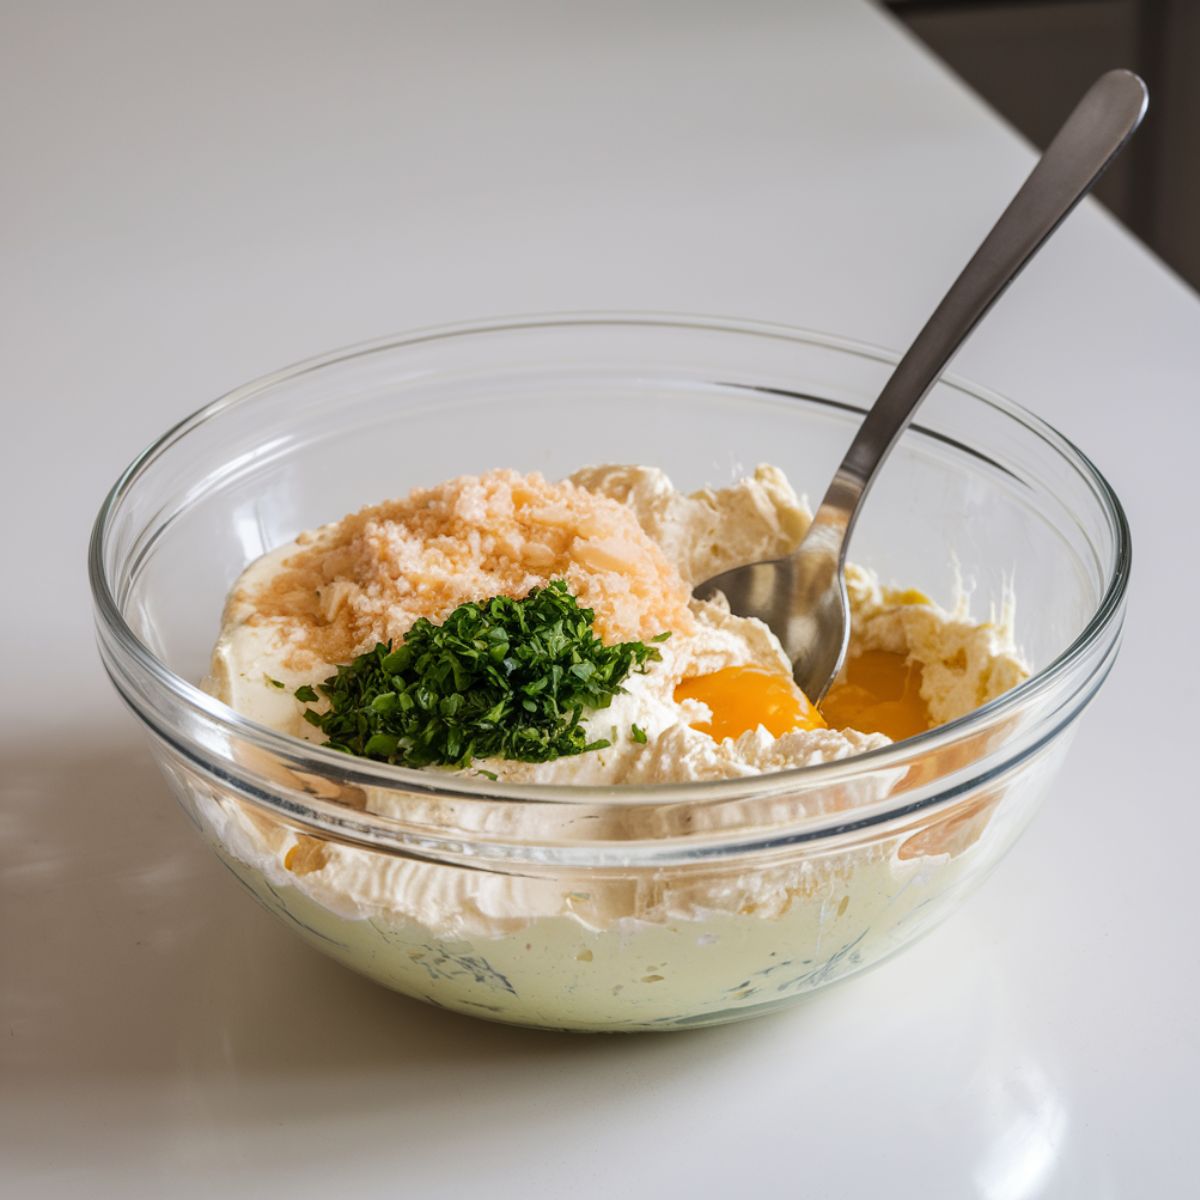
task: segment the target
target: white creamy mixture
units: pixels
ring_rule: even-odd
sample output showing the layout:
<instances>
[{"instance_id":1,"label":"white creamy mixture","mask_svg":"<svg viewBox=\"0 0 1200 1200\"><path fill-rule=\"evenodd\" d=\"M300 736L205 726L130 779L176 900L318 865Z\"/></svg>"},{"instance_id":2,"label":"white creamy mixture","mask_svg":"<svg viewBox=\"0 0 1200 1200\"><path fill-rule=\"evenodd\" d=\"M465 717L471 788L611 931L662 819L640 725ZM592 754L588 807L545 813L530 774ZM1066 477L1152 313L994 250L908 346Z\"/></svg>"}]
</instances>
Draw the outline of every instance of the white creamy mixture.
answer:
<instances>
[{"instance_id":1,"label":"white creamy mixture","mask_svg":"<svg viewBox=\"0 0 1200 1200\"><path fill-rule=\"evenodd\" d=\"M672 694L680 679L709 674L726 667L754 665L790 676L790 665L775 635L760 621L732 615L723 604L692 601L695 631L675 635L660 647L663 659L625 681L626 693L588 718L589 736L613 739L611 748L540 764L481 759L474 765L511 781L564 784L649 784L735 777L835 760L889 743L882 734L830 729L793 731L775 739L761 728L721 743L692 727L710 715L699 701L675 702ZM765 466L730 488L680 495L661 471L645 467L589 467L572 476L573 483L627 505L687 585L746 562L783 555L800 541L812 517L778 468ZM1015 685L1026 674L1013 646L1009 622L972 624L962 602L954 614L933 606L893 603L871 574L852 565L848 572L855 650L882 649L906 652L923 666L923 696L938 724L960 716ZM337 664L316 659L296 667L288 621L250 622L255 595L299 549L293 542L255 561L240 578L213 657L211 691L242 714L293 736L320 741L322 736L303 720L304 705L293 699L294 688L332 675ZM626 733L635 723L648 734L646 744L633 741Z\"/></svg>"},{"instance_id":2,"label":"white creamy mixture","mask_svg":"<svg viewBox=\"0 0 1200 1200\"><path fill-rule=\"evenodd\" d=\"M519 1022L577 1028L642 1028L703 1021L737 1007L760 1008L879 957L933 899L944 896L960 874L963 822L953 825L953 839L905 854L902 845L756 866L671 869L633 878L604 879L584 871L519 877L400 858L304 838L240 802L213 791L201 807L219 850L251 890L330 954L398 989L461 1010ZM889 743L882 734L830 729L796 730L775 738L762 727L721 742L692 727L712 715L700 701L673 699L679 680L749 664L789 674L789 665L774 635L761 622L733 616L723 604L690 602L693 625L662 644L662 661L626 681L626 693L589 717L590 736L612 738L612 747L541 764L486 760L474 764L509 781L561 784L648 784L745 776L838 759ZM582 469L571 482L627 507L686 585L747 561L781 556L801 539L811 516L780 471L766 466L729 488L682 495L654 468L621 466ZM986 624L972 624L961 599L953 613L882 587L869 571L849 568L854 654L873 649L905 654L922 667L922 697L937 724L960 716L1018 683L1028 673L1013 645L1008 613ZM301 546L291 543L252 563L231 595L208 684L215 695L246 716L294 736L320 741L291 692L333 673L335 663L296 653L296 637L286 618L260 619L254 596L281 576ZM877 774L870 784L827 801L840 809L881 799L891 784ZM990 804L965 816L971 846L989 822ZM584 551L605 565L621 554L597 535ZM335 582L321 600L330 613L347 603L348 590ZM643 744L626 732L636 723L647 735ZM1007 844L1016 829L1002 829L993 836Z\"/></svg>"}]
</instances>

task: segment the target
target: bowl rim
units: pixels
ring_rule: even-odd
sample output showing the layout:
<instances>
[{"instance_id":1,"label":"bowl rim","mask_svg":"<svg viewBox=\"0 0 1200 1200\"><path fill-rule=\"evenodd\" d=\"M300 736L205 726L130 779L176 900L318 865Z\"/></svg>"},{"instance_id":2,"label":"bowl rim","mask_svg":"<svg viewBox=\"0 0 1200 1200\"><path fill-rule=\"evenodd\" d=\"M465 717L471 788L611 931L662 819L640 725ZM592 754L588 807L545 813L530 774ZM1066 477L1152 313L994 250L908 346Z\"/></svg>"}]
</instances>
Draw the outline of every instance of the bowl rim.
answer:
<instances>
[{"instance_id":1,"label":"bowl rim","mask_svg":"<svg viewBox=\"0 0 1200 1200\"><path fill-rule=\"evenodd\" d=\"M1068 438L1020 404L952 372L943 372L938 382L964 392L1009 417L1052 447L1079 472L1108 518L1115 538L1113 561L1101 599L1083 629L1058 656L1021 683L977 709L925 733L844 759L737 778L638 785L596 785L491 781L463 774L437 773L356 758L296 738L249 719L173 671L147 648L125 620L108 579L104 558L112 516L152 463L189 433L282 384L336 365L407 347L454 338L581 326L679 329L702 333L748 335L802 344L888 365L898 362L900 354L869 343L781 323L714 315L644 310L581 310L507 315L422 327L325 352L252 379L185 416L133 458L108 491L93 522L88 550L88 572L97 622L123 655L201 721L216 724L226 734L288 759L302 758L345 783L470 800L623 806L726 801L840 784L878 770L895 769L981 731L1056 686L1120 619L1127 593L1132 556L1131 534L1126 514L1114 490L1092 461ZM872 806L871 824L915 811L911 795ZM394 824L395 818L356 811L356 823ZM290 803L287 812L292 821L301 816ZM1083 691L1090 674L1073 691ZM315 825L327 823L313 813Z\"/></svg>"}]
</instances>

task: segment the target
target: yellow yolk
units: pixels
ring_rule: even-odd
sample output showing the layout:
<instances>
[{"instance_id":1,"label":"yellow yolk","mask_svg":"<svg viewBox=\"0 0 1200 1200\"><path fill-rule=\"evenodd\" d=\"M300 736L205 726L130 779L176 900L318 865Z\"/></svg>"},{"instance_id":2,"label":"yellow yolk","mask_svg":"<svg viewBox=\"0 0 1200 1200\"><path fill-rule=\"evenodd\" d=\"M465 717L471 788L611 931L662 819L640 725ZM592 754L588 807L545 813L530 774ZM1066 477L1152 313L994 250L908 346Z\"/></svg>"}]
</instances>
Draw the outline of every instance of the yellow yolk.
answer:
<instances>
[{"instance_id":1,"label":"yellow yolk","mask_svg":"<svg viewBox=\"0 0 1200 1200\"><path fill-rule=\"evenodd\" d=\"M826 721L788 676L753 666L725 667L713 673L684 680L675 688L674 697L677 702L690 699L702 701L712 712L712 721L692 726L719 741L737 736L762 724L774 737L796 729L826 728Z\"/></svg>"},{"instance_id":2,"label":"yellow yolk","mask_svg":"<svg viewBox=\"0 0 1200 1200\"><path fill-rule=\"evenodd\" d=\"M848 660L845 679L831 688L821 707L829 726L839 729L851 728L863 732L878 732L898 741L928 730L934 725L927 706L921 695L922 670L919 663L909 661L905 655L888 651L872 650L863 652Z\"/></svg>"}]
</instances>

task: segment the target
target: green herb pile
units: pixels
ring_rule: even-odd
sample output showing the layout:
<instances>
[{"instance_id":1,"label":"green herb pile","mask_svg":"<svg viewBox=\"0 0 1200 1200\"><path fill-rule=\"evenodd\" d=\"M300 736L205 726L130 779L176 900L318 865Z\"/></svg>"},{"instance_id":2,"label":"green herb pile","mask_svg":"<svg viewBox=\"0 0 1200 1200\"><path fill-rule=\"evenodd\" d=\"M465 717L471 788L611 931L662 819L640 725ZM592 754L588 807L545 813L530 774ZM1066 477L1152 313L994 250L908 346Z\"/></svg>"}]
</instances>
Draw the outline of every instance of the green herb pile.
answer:
<instances>
[{"instance_id":1,"label":"green herb pile","mask_svg":"<svg viewBox=\"0 0 1200 1200\"><path fill-rule=\"evenodd\" d=\"M657 647L634 641L606 647L593 631L594 611L580 607L563 580L554 580L520 600L504 597L458 606L441 625L418 619L399 647L380 643L315 688L305 685L294 693L305 704L327 699L327 710L305 709L305 718L325 734L330 748L410 767L437 765L465 766L480 756L539 762L607 747L609 739L589 741L581 720L586 712L607 707L630 673L661 657ZM634 740L645 741L645 734L635 727ZM666 640L669 631L651 641Z\"/></svg>"}]
</instances>

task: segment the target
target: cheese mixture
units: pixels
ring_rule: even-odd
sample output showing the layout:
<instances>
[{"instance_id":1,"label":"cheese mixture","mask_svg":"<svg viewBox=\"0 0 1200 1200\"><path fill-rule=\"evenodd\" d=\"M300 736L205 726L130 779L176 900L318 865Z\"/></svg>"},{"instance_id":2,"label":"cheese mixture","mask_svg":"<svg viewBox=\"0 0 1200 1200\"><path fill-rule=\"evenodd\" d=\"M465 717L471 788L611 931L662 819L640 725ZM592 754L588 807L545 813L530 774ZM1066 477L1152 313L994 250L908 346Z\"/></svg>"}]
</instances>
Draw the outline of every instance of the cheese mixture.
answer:
<instances>
[{"instance_id":1,"label":"cheese mixture","mask_svg":"<svg viewBox=\"0 0 1200 1200\"><path fill-rule=\"evenodd\" d=\"M1006 623L972 624L963 611L947 614L918 593L883 589L869 573L851 566L852 641L846 682L827 701L828 728L798 700L772 722L771 680L788 681L791 667L775 636L758 620L734 616L723 603L691 600L691 585L744 562L784 555L801 540L811 517L779 470L765 466L732 487L681 496L662 472L646 467L589 467L562 484L503 470L457 480L358 513L282 547L249 566L231 595L213 662L211 688L217 696L247 716L298 737L321 741L292 694L296 687L332 676L336 666L384 641L401 642L418 617L439 621L461 603L499 595L521 596L552 579L564 579L581 604L596 611L596 629L606 643L672 632L648 672L629 676L623 695L588 716L589 732L612 742L611 747L542 764L483 759L472 765L509 781L565 784L648 784L734 777L842 758L963 715L1011 687L1026 675ZM634 724L647 735L644 743L627 736Z\"/></svg>"},{"instance_id":2,"label":"cheese mixture","mask_svg":"<svg viewBox=\"0 0 1200 1200\"><path fill-rule=\"evenodd\" d=\"M419 617L439 622L460 604L499 595L518 597L559 578L595 617L595 629L606 644L671 634L644 673L632 673L610 705L586 714L588 735L609 745L542 763L484 758L456 769L523 783L640 785L740 777L847 758L964 715L1020 682L1028 673L1012 641L1009 611L983 624L970 621L964 599L947 612L916 591L889 589L861 567L848 568L853 633L847 665L818 712L796 691L782 647L764 624L691 597L691 585L742 563L784 555L801 540L811 517L780 470L766 465L731 487L682 495L659 470L641 466L590 467L559 483L502 469L460 479L364 510L306 535L250 564L231 592L207 687L236 711L286 734L321 742L294 693L381 642L400 643ZM810 861L749 870L661 873L652 887L566 875L525 878L394 857L305 837L216 792L205 816L224 857L256 894L334 956L401 991L495 1019L578 1028L648 1028L723 1018L731 1009L770 1006L756 971L786 997L855 966L873 937L886 939L954 881L956 871L928 873L930 858L946 863L980 836L989 818L985 807L954 846L934 844L906 856L874 849L815 869ZM842 789L826 803L843 808L883 798L888 785L877 777L869 787Z\"/></svg>"}]
</instances>

